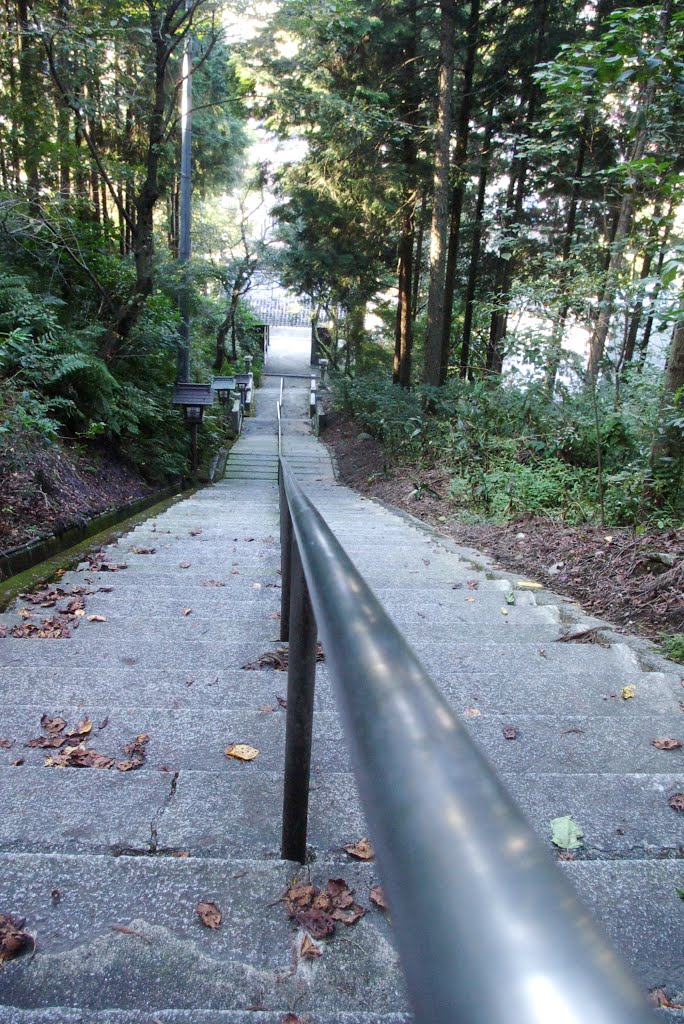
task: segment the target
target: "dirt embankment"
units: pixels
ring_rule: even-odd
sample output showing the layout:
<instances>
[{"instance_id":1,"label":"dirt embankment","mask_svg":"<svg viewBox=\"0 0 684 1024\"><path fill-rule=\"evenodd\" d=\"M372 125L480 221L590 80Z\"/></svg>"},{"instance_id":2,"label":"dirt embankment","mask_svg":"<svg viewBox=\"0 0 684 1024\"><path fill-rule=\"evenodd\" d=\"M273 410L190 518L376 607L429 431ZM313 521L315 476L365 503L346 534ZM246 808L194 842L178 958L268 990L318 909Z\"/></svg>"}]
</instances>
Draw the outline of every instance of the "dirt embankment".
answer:
<instances>
[{"instance_id":1,"label":"dirt embankment","mask_svg":"<svg viewBox=\"0 0 684 1024\"><path fill-rule=\"evenodd\" d=\"M109 456L104 450L86 453L63 444L35 448L23 453L19 465L10 450L0 451L0 553L29 541L48 536L82 523L100 513L151 493L156 489L141 478L134 469Z\"/></svg>"},{"instance_id":2,"label":"dirt embankment","mask_svg":"<svg viewBox=\"0 0 684 1024\"><path fill-rule=\"evenodd\" d=\"M353 421L331 412L327 429L322 439L334 450L342 480L355 489L407 511L464 545L483 551L503 567L527 575L555 591L574 598L595 615L604 617L619 627L656 639L684 632L684 530L650 530L638 535L632 529L565 525L538 518L525 518L503 525L458 523L458 508L448 497L449 474L438 470L425 471L409 464L385 474L382 445L362 433L362 429Z\"/></svg>"}]
</instances>

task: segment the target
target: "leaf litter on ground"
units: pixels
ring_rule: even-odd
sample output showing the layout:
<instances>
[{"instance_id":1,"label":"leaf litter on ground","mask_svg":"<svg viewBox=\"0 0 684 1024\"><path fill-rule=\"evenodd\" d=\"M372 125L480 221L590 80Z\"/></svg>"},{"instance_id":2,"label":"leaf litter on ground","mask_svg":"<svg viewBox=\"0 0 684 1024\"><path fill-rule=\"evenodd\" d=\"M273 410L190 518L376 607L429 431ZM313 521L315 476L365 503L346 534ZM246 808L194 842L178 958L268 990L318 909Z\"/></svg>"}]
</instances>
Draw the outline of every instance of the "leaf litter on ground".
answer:
<instances>
[{"instance_id":1,"label":"leaf litter on ground","mask_svg":"<svg viewBox=\"0 0 684 1024\"><path fill-rule=\"evenodd\" d=\"M274 651L267 651L258 656L255 661L247 663L241 666L243 670L252 670L271 669L277 671L287 671L289 653L287 647L279 647ZM319 642L317 645L316 662L321 663L326 659L321 645Z\"/></svg>"},{"instance_id":2,"label":"leaf litter on ground","mask_svg":"<svg viewBox=\"0 0 684 1024\"><path fill-rule=\"evenodd\" d=\"M366 913L365 909L355 902L353 892L344 879L329 879L323 889L310 883L296 882L287 890L283 898L290 916L315 939L323 939L333 935L337 923L352 926Z\"/></svg>"},{"instance_id":3,"label":"leaf litter on ground","mask_svg":"<svg viewBox=\"0 0 684 1024\"><path fill-rule=\"evenodd\" d=\"M21 955L30 945L35 951L35 937L24 929L25 919L4 913L0 913L0 964Z\"/></svg>"}]
</instances>

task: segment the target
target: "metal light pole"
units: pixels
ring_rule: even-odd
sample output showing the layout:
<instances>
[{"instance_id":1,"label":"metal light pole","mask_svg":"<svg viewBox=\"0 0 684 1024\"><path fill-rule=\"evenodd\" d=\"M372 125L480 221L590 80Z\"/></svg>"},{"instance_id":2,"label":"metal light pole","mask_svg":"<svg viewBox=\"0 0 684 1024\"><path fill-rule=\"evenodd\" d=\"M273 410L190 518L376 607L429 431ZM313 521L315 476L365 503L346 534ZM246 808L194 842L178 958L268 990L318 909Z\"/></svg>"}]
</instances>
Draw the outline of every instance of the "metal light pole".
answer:
<instances>
[{"instance_id":1,"label":"metal light pole","mask_svg":"<svg viewBox=\"0 0 684 1024\"><path fill-rule=\"evenodd\" d=\"M190 290L188 278L188 268L191 250L191 152L192 130L192 39L189 32L186 37L182 65L181 118L181 152L178 255L180 276L178 303L181 321L179 332L177 363L177 380L183 383L189 381L190 331Z\"/></svg>"}]
</instances>

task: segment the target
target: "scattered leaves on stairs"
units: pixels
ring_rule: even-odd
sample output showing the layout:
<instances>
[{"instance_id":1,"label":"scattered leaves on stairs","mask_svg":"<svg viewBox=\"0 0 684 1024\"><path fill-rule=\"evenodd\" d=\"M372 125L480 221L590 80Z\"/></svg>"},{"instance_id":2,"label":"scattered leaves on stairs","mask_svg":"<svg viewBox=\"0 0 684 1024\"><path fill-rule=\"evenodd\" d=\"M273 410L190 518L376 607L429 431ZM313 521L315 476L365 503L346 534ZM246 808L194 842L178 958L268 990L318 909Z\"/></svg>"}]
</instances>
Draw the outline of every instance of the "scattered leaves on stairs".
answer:
<instances>
[{"instance_id":1,"label":"scattered leaves on stairs","mask_svg":"<svg viewBox=\"0 0 684 1024\"><path fill-rule=\"evenodd\" d=\"M675 793L669 798L668 803L671 809L678 812L684 812L684 793Z\"/></svg>"},{"instance_id":2,"label":"scattered leaves on stairs","mask_svg":"<svg viewBox=\"0 0 684 1024\"><path fill-rule=\"evenodd\" d=\"M658 750L669 750L680 749L682 746L682 742L673 738L660 738L652 740L652 743Z\"/></svg>"},{"instance_id":3,"label":"scattered leaves on stairs","mask_svg":"<svg viewBox=\"0 0 684 1024\"><path fill-rule=\"evenodd\" d=\"M573 633L567 633L558 638L556 642L573 643L580 643L595 644L604 648L609 648L611 645L602 637L600 628L595 627L586 629Z\"/></svg>"},{"instance_id":4,"label":"scattered leaves on stairs","mask_svg":"<svg viewBox=\"0 0 684 1024\"><path fill-rule=\"evenodd\" d=\"M654 1006L678 1010L684 1010L684 1006L679 1004L673 1003L669 998L664 988L656 988L649 993L649 1000Z\"/></svg>"}]
</instances>

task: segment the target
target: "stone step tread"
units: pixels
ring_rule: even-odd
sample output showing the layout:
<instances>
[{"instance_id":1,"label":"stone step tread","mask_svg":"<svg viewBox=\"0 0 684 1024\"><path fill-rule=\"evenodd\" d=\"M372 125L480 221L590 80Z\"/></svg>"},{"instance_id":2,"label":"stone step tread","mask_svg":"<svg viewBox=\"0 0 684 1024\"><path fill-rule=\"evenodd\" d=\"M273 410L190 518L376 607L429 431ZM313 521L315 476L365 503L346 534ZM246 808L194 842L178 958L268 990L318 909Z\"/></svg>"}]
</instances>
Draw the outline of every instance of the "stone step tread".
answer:
<instances>
[{"instance_id":1,"label":"stone step tread","mask_svg":"<svg viewBox=\"0 0 684 1024\"><path fill-rule=\"evenodd\" d=\"M85 707L8 705L0 709L0 736L16 742L12 749L0 749L0 764L8 765L20 755L27 765L42 766L46 755L45 749L23 747L27 741L41 734L40 717L45 712L62 715L71 727L88 718L94 723L93 746L102 753L123 758L122 747L139 734L149 734L145 770L205 769L223 773L249 771L253 776L282 767L286 716L278 710L271 712L240 708L222 710L194 708L174 709L98 706L87 703ZM497 771L527 774L540 771L565 773L622 771L636 773L684 771L684 749L664 750L654 747L654 739L671 738L684 742L681 710L659 715L646 711L637 714L626 707L623 716L600 716L557 713L553 716L483 712L477 706L465 709L459 717L470 735L478 742ZM321 772L351 771L351 760L339 713L321 710L315 714L313 759ZM223 754L230 743L248 743L260 751L259 757L247 768ZM502 733L505 726L517 728L517 738L508 741ZM108 723L99 734L96 727L104 721Z\"/></svg>"},{"instance_id":2,"label":"stone step tread","mask_svg":"<svg viewBox=\"0 0 684 1024\"><path fill-rule=\"evenodd\" d=\"M93 1010L62 1006L49 1007L45 1009L31 1010L0 1006L0 1024L147 1024L152 1021L157 1021L161 1024L282 1024L290 1011L286 1005L274 1012L265 1012L259 1009L249 1010L194 1009L188 1010L168 1009L165 1004L145 1007L145 1017L141 1019L140 1011L108 1010ZM406 1013L395 1014L331 1011L322 1014L317 1010L314 1018L308 1014L298 1018L302 1024L412 1024L413 1018Z\"/></svg>"},{"instance_id":3,"label":"stone step tread","mask_svg":"<svg viewBox=\"0 0 684 1024\"><path fill-rule=\"evenodd\" d=\"M359 1012L366 1014L405 1013L405 995L392 944L392 930L385 915L373 906L353 928L341 930L321 945L323 952L314 971L291 950L297 935L279 898L293 879L294 866L283 862L215 861L175 858L26 856L5 857L0 878L0 904L26 919L26 925L37 937L37 955L8 962L3 973L3 1002L20 1008L68 1006L140 1012L159 1005L181 1009L225 1010L258 1006L261 1011L284 1011L296 1004L298 1013ZM682 866L671 861L644 862L566 863L561 868L586 901L645 991L664 986L674 1002L684 993L684 970L680 956L684 927L677 891ZM377 866L318 862L309 869L313 884L324 884L329 877L343 877L366 908L370 887L378 881ZM217 931L202 927L195 909L200 900L211 900L221 908L224 923ZM454 950L466 939L468 921L454 923Z\"/></svg>"},{"instance_id":4,"label":"stone step tread","mask_svg":"<svg viewBox=\"0 0 684 1024\"><path fill-rule=\"evenodd\" d=\"M269 860L278 856L282 807L282 769L256 773L247 764L218 771L187 770L175 773L143 769L126 773L94 769L0 768L0 793L5 810L0 820L0 850L29 852L120 853L127 850L140 853L181 851L200 858L248 856ZM502 773L501 779L551 854L550 821L570 813L584 832L584 845L577 855L580 860L666 859L678 861L684 887L682 817L668 806L670 797L684 790L684 773L610 774L535 772L526 775ZM321 771L314 751L308 842L317 857L325 856L346 864L350 859L341 847L369 832L350 773Z\"/></svg>"},{"instance_id":5,"label":"stone step tread","mask_svg":"<svg viewBox=\"0 0 684 1024\"><path fill-rule=\"evenodd\" d=\"M7 705L48 707L71 706L93 706L180 709L186 708L251 709L277 705L277 696L287 695L287 674L271 670L253 671L219 669L212 672L197 666L184 670L140 669L136 666L100 664L90 674L76 673L62 665L48 671L18 667L0 669L0 697ZM458 715L476 707L486 714L499 714L510 720L521 715L549 715L605 716L615 719L681 715L682 687L680 676L655 672L636 676L637 698L627 703L619 695L625 678L620 668L592 676L580 671L565 670L549 679L539 675L522 680L510 666L502 664L471 673L463 680L433 673L437 685ZM336 710L335 697L324 665L318 666L315 700L316 710Z\"/></svg>"}]
</instances>

